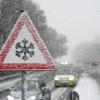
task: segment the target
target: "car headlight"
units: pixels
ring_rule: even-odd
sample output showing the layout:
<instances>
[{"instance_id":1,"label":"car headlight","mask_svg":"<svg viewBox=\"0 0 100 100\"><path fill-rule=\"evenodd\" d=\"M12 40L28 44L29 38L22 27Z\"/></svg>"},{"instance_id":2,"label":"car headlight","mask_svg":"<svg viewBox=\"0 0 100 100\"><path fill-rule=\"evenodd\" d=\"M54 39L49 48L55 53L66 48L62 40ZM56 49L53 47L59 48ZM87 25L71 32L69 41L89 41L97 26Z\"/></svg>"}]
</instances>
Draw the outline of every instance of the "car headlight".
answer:
<instances>
[{"instance_id":1,"label":"car headlight","mask_svg":"<svg viewBox=\"0 0 100 100\"><path fill-rule=\"evenodd\" d=\"M68 78L70 79L68 80L73 81L75 79L74 76L72 76Z\"/></svg>"},{"instance_id":2,"label":"car headlight","mask_svg":"<svg viewBox=\"0 0 100 100\"><path fill-rule=\"evenodd\" d=\"M13 97L9 95L8 94L8 98L7 96L8 100L15 100L14 97Z\"/></svg>"},{"instance_id":3,"label":"car headlight","mask_svg":"<svg viewBox=\"0 0 100 100\"><path fill-rule=\"evenodd\" d=\"M57 78L56 76L54 80L59 80L58 76Z\"/></svg>"},{"instance_id":4,"label":"car headlight","mask_svg":"<svg viewBox=\"0 0 100 100\"><path fill-rule=\"evenodd\" d=\"M28 99L29 100L36 100L36 96L33 96Z\"/></svg>"},{"instance_id":5,"label":"car headlight","mask_svg":"<svg viewBox=\"0 0 100 100\"><path fill-rule=\"evenodd\" d=\"M21 98L18 99L13 97L9 95L7 96L7 100L21 100Z\"/></svg>"}]
</instances>

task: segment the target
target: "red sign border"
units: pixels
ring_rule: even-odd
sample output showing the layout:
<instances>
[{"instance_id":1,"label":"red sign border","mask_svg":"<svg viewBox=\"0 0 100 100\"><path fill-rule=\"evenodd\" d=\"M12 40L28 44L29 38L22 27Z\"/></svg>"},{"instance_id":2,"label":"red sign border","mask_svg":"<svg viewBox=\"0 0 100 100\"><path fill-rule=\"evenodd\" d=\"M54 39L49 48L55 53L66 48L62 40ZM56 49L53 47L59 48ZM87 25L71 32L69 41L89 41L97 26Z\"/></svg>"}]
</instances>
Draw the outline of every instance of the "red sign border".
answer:
<instances>
[{"instance_id":1,"label":"red sign border","mask_svg":"<svg viewBox=\"0 0 100 100\"><path fill-rule=\"evenodd\" d=\"M47 50L47 49L44 44L35 27L33 23L29 17L26 12L23 12L16 23L13 29L4 45L2 52L1 50L0 59L0 70L51 70L55 69L54 65L53 60L48 51ZM8 63L10 64L4 64L3 62L9 51L14 42L19 34L21 29L23 25L26 25L33 39L36 43L38 47L41 52L47 63L48 64L29 64L31 63L26 64L12 63L13 64Z\"/></svg>"}]
</instances>

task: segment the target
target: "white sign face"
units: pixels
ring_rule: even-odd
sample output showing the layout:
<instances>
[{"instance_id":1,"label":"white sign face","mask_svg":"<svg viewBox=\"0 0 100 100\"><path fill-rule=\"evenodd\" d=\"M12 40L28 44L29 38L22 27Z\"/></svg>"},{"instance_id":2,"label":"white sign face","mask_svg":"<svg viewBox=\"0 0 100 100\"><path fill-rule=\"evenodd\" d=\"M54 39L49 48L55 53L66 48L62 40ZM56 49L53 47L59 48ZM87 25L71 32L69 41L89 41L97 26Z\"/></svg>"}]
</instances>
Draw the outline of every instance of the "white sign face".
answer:
<instances>
[{"instance_id":1,"label":"white sign face","mask_svg":"<svg viewBox=\"0 0 100 100\"><path fill-rule=\"evenodd\" d=\"M54 65L53 60L48 51L42 40L39 35L34 25L30 19L26 12L23 12L19 18L15 26L9 36L5 44L4 45L0 55L0 65L1 63L0 69L3 70L1 69L10 70L50 70L54 69Z\"/></svg>"},{"instance_id":2,"label":"white sign face","mask_svg":"<svg viewBox=\"0 0 100 100\"><path fill-rule=\"evenodd\" d=\"M33 41L32 37L28 30L26 26L24 25L21 30L20 33L16 39L14 43L10 49L10 50L6 57L4 61L4 63L13 63L11 62L16 63L37 63L46 64L46 62L42 54L36 44L35 41Z\"/></svg>"}]
</instances>

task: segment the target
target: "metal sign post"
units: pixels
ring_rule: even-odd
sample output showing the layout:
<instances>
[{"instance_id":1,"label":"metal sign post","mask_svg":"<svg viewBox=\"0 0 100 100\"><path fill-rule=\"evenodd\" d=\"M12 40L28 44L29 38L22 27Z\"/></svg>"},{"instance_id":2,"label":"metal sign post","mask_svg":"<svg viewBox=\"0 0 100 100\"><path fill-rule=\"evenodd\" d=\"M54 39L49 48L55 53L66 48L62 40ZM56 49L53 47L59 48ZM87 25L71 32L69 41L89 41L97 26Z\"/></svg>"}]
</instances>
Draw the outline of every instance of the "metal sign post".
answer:
<instances>
[{"instance_id":1,"label":"metal sign post","mask_svg":"<svg viewBox=\"0 0 100 100\"><path fill-rule=\"evenodd\" d=\"M22 100L25 100L25 71L21 71L21 96Z\"/></svg>"}]
</instances>

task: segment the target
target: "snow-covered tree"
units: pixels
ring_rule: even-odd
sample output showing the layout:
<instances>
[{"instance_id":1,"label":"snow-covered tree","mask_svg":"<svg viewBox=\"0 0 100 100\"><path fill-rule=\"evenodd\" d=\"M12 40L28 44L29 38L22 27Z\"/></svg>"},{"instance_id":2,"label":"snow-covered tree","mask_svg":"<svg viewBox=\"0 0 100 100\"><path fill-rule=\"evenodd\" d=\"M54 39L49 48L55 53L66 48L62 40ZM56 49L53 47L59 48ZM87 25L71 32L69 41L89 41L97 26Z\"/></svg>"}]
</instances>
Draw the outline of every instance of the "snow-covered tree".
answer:
<instances>
[{"instance_id":1,"label":"snow-covered tree","mask_svg":"<svg viewBox=\"0 0 100 100\"><path fill-rule=\"evenodd\" d=\"M46 22L46 18L44 14L43 10L40 10L39 6L31 1L32 0L2 0L1 6L1 10L0 25L0 32L2 35L0 41L3 37L3 43L4 43L13 27L16 22L18 18L21 13L21 10L26 10L29 15L30 16L38 31L40 35L44 41L50 52L53 57L55 58L59 56L65 55L67 52L67 46L65 45L67 42L66 38L65 37L65 36L57 34L58 33L54 30L56 29L49 28L49 27Z\"/></svg>"},{"instance_id":2,"label":"snow-covered tree","mask_svg":"<svg viewBox=\"0 0 100 100\"><path fill-rule=\"evenodd\" d=\"M1 5L1 10L0 25L0 32L3 36L2 35L4 42L10 32L13 26L16 21L16 20L19 16L20 14L20 10L24 8L23 7L24 0L2 0Z\"/></svg>"},{"instance_id":3,"label":"snow-covered tree","mask_svg":"<svg viewBox=\"0 0 100 100\"><path fill-rule=\"evenodd\" d=\"M100 64L100 43L96 42L89 42L85 43L82 43L79 45L73 50L72 57L75 62L83 64L88 64L95 65Z\"/></svg>"},{"instance_id":4,"label":"snow-covered tree","mask_svg":"<svg viewBox=\"0 0 100 100\"><path fill-rule=\"evenodd\" d=\"M45 32L46 33L42 36L44 40L44 41L48 48L51 54L54 58L61 57L62 55L66 55L68 50L68 46L65 44L68 42L65 36L60 34L57 34L56 30L48 27ZM45 38L46 37L48 38Z\"/></svg>"}]
</instances>

